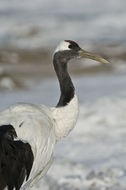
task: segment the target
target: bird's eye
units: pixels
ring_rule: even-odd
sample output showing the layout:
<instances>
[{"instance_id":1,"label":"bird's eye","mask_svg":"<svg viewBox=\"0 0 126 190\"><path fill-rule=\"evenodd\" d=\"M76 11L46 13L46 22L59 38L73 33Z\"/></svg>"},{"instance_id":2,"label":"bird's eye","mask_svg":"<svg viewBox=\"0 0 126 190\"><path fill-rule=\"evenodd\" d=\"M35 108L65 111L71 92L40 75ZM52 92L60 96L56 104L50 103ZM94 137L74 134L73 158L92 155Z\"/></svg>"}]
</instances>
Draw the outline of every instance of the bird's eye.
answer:
<instances>
[{"instance_id":1,"label":"bird's eye","mask_svg":"<svg viewBox=\"0 0 126 190\"><path fill-rule=\"evenodd\" d=\"M72 49L72 45L71 44L68 46L71 50Z\"/></svg>"}]
</instances>

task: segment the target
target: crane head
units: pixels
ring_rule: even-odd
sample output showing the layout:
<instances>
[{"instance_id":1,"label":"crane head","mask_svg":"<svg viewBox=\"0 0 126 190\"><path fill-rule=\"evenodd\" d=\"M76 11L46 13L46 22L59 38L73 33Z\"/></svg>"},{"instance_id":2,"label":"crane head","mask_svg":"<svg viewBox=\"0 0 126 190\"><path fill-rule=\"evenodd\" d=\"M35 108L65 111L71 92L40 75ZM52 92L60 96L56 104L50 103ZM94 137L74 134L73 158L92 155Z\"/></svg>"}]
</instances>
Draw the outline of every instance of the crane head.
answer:
<instances>
[{"instance_id":1,"label":"crane head","mask_svg":"<svg viewBox=\"0 0 126 190\"><path fill-rule=\"evenodd\" d=\"M86 58L94 60L101 63L108 64L109 62L107 60L100 56L96 55L93 54L83 49L75 42L71 40L64 40L66 41L62 41L57 47L54 53L54 55L56 54L60 55L60 58L70 60L74 58Z\"/></svg>"}]
</instances>

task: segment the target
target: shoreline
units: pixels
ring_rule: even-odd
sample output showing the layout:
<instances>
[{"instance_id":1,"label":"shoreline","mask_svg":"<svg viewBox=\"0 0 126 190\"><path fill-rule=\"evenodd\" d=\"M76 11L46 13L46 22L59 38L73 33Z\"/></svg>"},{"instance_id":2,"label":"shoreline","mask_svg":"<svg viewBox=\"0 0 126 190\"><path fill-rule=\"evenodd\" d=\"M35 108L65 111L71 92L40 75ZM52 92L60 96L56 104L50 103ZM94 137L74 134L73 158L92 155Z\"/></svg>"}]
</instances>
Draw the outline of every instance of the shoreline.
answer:
<instances>
[{"instance_id":1,"label":"shoreline","mask_svg":"<svg viewBox=\"0 0 126 190\"><path fill-rule=\"evenodd\" d=\"M52 65L51 67L52 61L52 57L53 51L56 47L29 49L23 49L11 47L8 47L4 48L0 48L0 68L4 70L17 76L19 76L23 74L27 76L31 76L37 73L38 73L38 75L41 73L46 76L54 76L54 71L52 71ZM92 45L92 47L88 48L88 51L92 52L92 53L100 55L111 62L113 62L113 60L120 60L125 62L126 60L126 52L125 47L121 47L119 44L115 45L103 45L103 46L96 44L98 45ZM112 68L107 69L101 64L94 64L96 63L90 64L90 60L86 59L83 59L83 61L73 60L72 63L76 62L80 64L72 64L72 66L70 69L73 74L90 73L101 72L112 71Z\"/></svg>"},{"instance_id":2,"label":"shoreline","mask_svg":"<svg viewBox=\"0 0 126 190\"><path fill-rule=\"evenodd\" d=\"M33 49L22 49L24 50L17 48L10 47L6 48L0 49L0 81L5 78L9 77L12 81L14 84L15 82L14 88L20 87L24 87L26 83L22 81L28 78L33 80L44 79L55 77L55 73L52 62L52 56L53 52L51 51L55 49L54 47ZM98 45L92 45L92 47L88 48L88 51L102 56L109 61L110 61L111 64L106 65L100 64L94 61L90 61L89 59L75 60L71 61L69 64L69 71L72 75L79 76L97 74L103 73L120 72L125 72L126 68L125 59L126 61L126 52L125 47L121 47L120 44L114 45L103 45L103 46L96 44ZM1 88L1 83L0 85L0 90Z\"/></svg>"}]
</instances>

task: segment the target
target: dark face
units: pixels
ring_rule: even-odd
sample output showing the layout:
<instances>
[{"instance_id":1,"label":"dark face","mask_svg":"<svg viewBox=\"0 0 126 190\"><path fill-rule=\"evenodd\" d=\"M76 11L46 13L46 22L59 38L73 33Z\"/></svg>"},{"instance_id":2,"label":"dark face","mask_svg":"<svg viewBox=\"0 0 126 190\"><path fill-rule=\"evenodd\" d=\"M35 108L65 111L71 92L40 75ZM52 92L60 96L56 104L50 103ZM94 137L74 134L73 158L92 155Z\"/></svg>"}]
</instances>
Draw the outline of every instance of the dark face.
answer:
<instances>
[{"instance_id":1,"label":"dark face","mask_svg":"<svg viewBox=\"0 0 126 190\"><path fill-rule=\"evenodd\" d=\"M59 60L62 64L64 61L64 63L69 61L70 60L74 58L86 58L94 60L98 62L108 64L109 62L100 56L95 55L91 53L80 48L78 44L75 42L70 40L66 40L62 42L61 42L57 48L56 49L54 53L54 60L59 62Z\"/></svg>"},{"instance_id":2,"label":"dark face","mask_svg":"<svg viewBox=\"0 0 126 190\"><path fill-rule=\"evenodd\" d=\"M66 40L64 41L69 43L68 48L72 51L76 51L76 52L80 50L81 49L77 43L73 41L69 40Z\"/></svg>"},{"instance_id":3,"label":"dark face","mask_svg":"<svg viewBox=\"0 0 126 190\"><path fill-rule=\"evenodd\" d=\"M64 45L59 48L60 49L56 51L54 55L55 57L56 58L57 58L63 61L64 62L68 61L74 58L79 57L79 52L81 49L77 43L73 41L69 40L65 40L64 43Z\"/></svg>"}]
</instances>

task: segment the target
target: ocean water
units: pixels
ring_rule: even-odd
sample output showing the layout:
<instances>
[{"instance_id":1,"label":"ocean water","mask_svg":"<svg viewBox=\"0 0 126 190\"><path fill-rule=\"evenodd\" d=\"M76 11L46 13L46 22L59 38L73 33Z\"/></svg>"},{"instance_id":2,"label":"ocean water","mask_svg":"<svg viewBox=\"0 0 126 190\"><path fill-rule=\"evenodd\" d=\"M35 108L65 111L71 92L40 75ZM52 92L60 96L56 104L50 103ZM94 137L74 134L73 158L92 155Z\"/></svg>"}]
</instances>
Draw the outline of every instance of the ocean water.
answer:
<instances>
[{"instance_id":1,"label":"ocean water","mask_svg":"<svg viewBox=\"0 0 126 190\"><path fill-rule=\"evenodd\" d=\"M120 43L126 44L126 37L125 33L126 29L126 13L125 9L126 5L126 0L82 0L68 0L70 1L64 0L11 0L11 4L9 0L0 0L0 23L1 27L0 34L0 47L7 46L15 46L21 48L28 48L49 47L57 44L60 40L67 39L73 39L85 44L94 43L103 43L107 44Z\"/></svg>"},{"instance_id":2,"label":"ocean water","mask_svg":"<svg viewBox=\"0 0 126 190\"><path fill-rule=\"evenodd\" d=\"M56 145L53 163L46 176L31 189L37 190L41 189L46 190L118 190L125 190L126 184L126 166L125 162L126 158L126 146L125 148L126 140L126 90L125 85L126 81L126 77L125 73L112 73L108 74L102 74L79 77L73 77L73 79L79 99L80 107L80 113L78 121L75 128L68 137L64 139ZM46 80L42 80L35 82L28 82L29 90L21 90L6 92L0 92L1 105L1 109L17 102L24 102L41 103L52 106L56 105L59 95L59 91L57 79Z\"/></svg>"}]
</instances>

